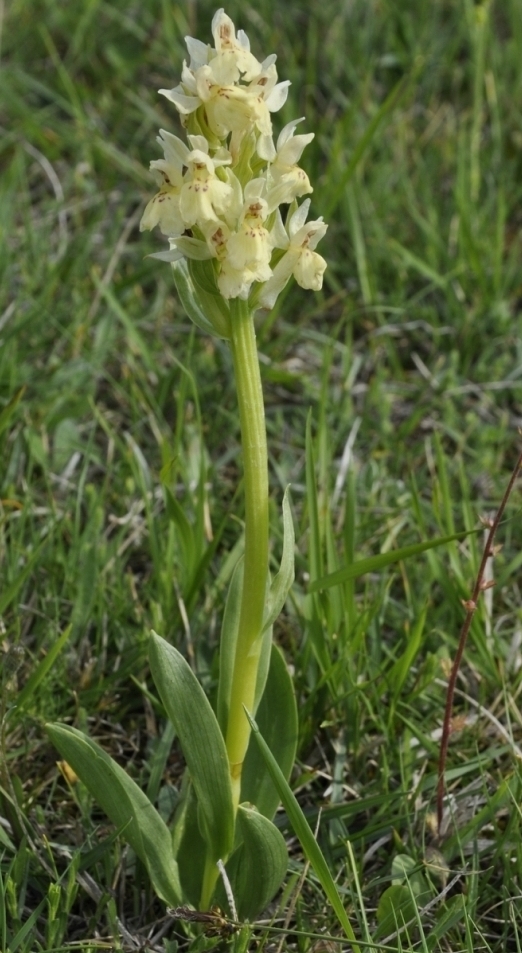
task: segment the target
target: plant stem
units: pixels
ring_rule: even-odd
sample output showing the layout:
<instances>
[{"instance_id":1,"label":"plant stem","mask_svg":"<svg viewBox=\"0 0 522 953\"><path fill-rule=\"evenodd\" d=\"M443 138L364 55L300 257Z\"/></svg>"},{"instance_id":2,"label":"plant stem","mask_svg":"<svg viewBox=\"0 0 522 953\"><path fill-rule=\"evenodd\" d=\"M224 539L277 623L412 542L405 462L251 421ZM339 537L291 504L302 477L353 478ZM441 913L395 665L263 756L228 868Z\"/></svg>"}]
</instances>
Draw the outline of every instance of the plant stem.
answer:
<instances>
[{"instance_id":1,"label":"plant stem","mask_svg":"<svg viewBox=\"0 0 522 953\"><path fill-rule=\"evenodd\" d=\"M226 745L229 758L234 808L239 804L242 767L250 737L250 726L244 711L244 706L253 713L259 659L262 642L261 638L268 571L268 539L269 531L267 446L263 398L253 316L246 303L238 299L231 299L231 346L237 387L244 465L245 519L244 581L241 602L239 628L231 687L229 714L226 735Z\"/></svg>"},{"instance_id":2,"label":"plant stem","mask_svg":"<svg viewBox=\"0 0 522 953\"><path fill-rule=\"evenodd\" d=\"M437 814L438 834L440 839L443 816L443 805L445 786L445 769L451 729L451 720L456 682L468 635L479 597L484 588L488 588L492 583L483 584L487 560L493 555L493 547L495 536L506 506L522 466L522 453L520 453L516 464L495 516L489 525L489 531L471 597L465 604L466 616L460 632L458 647L453 663L448 684L439 756L437 799Z\"/></svg>"}]
</instances>

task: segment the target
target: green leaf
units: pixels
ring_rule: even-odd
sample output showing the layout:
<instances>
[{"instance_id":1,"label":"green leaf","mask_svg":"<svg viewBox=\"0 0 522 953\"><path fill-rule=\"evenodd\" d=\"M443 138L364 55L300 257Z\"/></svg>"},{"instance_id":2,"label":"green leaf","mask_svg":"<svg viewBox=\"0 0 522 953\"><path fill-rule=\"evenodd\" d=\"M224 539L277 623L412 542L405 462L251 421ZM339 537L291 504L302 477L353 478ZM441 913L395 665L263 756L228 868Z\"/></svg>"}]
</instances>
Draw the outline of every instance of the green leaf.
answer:
<instances>
[{"instance_id":1,"label":"green leaf","mask_svg":"<svg viewBox=\"0 0 522 953\"><path fill-rule=\"evenodd\" d=\"M290 776L295 759L298 734L297 711L293 684L283 656L278 647L272 644L270 666L265 689L256 715L257 723L262 734L287 781ZM253 803L259 812L269 819L272 819L280 802L279 794L265 765L263 757L255 740L251 738L242 772L241 801Z\"/></svg>"},{"instance_id":2,"label":"green leaf","mask_svg":"<svg viewBox=\"0 0 522 953\"><path fill-rule=\"evenodd\" d=\"M425 905L431 897L430 889L422 869L416 861L408 855L402 853L396 855L393 859L392 863L391 874L392 884L401 884L407 882L411 892L415 897L419 906Z\"/></svg>"},{"instance_id":3,"label":"green leaf","mask_svg":"<svg viewBox=\"0 0 522 953\"><path fill-rule=\"evenodd\" d=\"M187 771L183 780L183 797L174 821L174 838L175 854L178 865L180 881L184 899L197 908L200 902L205 865L206 851L206 846L199 827L198 818L198 806L193 784Z\"/></svg>"},{"instance_id":4,"label":"green leaf","mask_svg":"<svg viewBox=\"0 0 522 953\"><path fill-rule=\"evenodd\" d=\"M217 707L218 720L223 736L226 736L230 703L230 696L239 627L244 568L244 559L242 555L237 563L233 573L226 602L221 631L220 648L220 665ZM268 627L262 634L263 643L261 649L258 667L254 708L255 715L264 690L270 663L270 655L272 640L272 627Z\"/></svg>"},{"instance_id":5,"label":"green leaf","mask_svg":"<svg viewBox=\"0 0 522 953\"><path fill-rule=\"evenodd\" d=\"M343 583L349 579L357 578L369 572L378 571L389 565L410 557L449 543L456 540L462 540L474 533L482 532L479 530L470 530L414 544L395 550L356 561L340 570L318 579L311 581L307 591L313 592Z\"/></svg>"},{"instance_id":6,"label":"green leaf","mask_svg":"<svg viewBox=\"0 0 522 953\"><path fill-rule=\"evenodd\" d=\"M219 676L217 707L218 721L224 737L226 734L230 701L230 694L239 625L241 601L244 571L244 560L242 556L238 561L232 575L226 601L221 630Z\"/></svg>"},{"instance_id":7,"label":"green leaf","mask_svg":"<svg viewBox=\"0 0 522 953\"><path fill-rule=\"evenodd\" d=\"M353 946L354 953L360 953L351 924L348 918L342 901L323 854L296 799L277 762L261 734L258 726L250 714L246 711L252 730L253 736L258 744L266 766L271 776L295 833L344 931Z\"/></svg>"},{"instance_id":8,"label":"green leaf","mask_svg":"<svg viewBox=\"0 0 522 953\"><path fill-rule=\"evenodd\" d=\"M283 549L280 568L270 586L267 598L264 621L264 630L273 625L284 605L286 598L294 580L294 558L295 536L291 511L288 495L289 487L287 487L284 494L282 507L283 513Z\"/></svg>"},{"instance_id":9,"label":"green leaf","mask_svg":"<svg viewBox=\"0 0 522 953\"><path fill-rule=\"evenodd\" d=\"M223 315L221 306L216 304L215 298L200 287L196 287L188 265L186 259L172 262L172 266L176 287L182 304L188 316L196 326L206 333L228 339L230 336L227 319Z\"/></svg>"},{"instance_id":10,"label":"green leaf","mask_svg":"<svg viewBox=\"0 0 522 953\"><path fill-rule=\"evenodd\" d=\"M206 843L210 862L229 857L234 841L234 816L229 771L229 764L224 741L217 719L202 688L187 662L175 648L153 632L151 636L149 656L152 675L165 709L176 730L194 787L198 803L200 828Z\"/></svg>"},{"instance_id":11,"label":"green leaf","mask_svg":"<svg viewBox=\"0 0 522 953\"><path fill-rule=\"evenodd\" d=\"M284 838L272 822L247 805L239 805L237 818L239 833L242 838L242 843L229 862L227 869L240 920L254 920L262 913L280 887L287 870L288 854Z\"/></svg>"},{"instance_id":12,"label":"green leaf","mask_svg":"<svg viewBox=\"0 0 522 953\"><path fill-rule=\"evenodd\" d=\"M431 892L424 874L418 863L408 855L402 853L393 857L391 873L392 885L383 892L378 905L377 914L378 927L375 936L381 938L401 927L417 917L417 911L427 904L431 897Z\"/></svg>"},{"instance_id":13,"label":"green leaf","mask_svg":"<svg viewBox=\"0 0 522 953\"><path fill-rule=\"evenodd\" d=\"M375 939L383 938L399 929L415 916L415 902L408 886L401 884L394 884L385 890L380 898L377 910L377 919L378 925L375 935Z\"/></svg>"},{"instance_id":14,"label":"green leaf","mask_svg":"<svg viewBox=\"0 0 522 953\"><path fill-rule=\"evenodd\" d=\"M166 825L146 795L118 764L98 745L83 733L72 727L57 724L46 726L49 737L62 756L72 768L110 819L121 831L123 835L147 869L155 890L164 901L172 905L180 903L181 893L177 864L174 858L171 835Z\"/></svg>"}]
</instances>

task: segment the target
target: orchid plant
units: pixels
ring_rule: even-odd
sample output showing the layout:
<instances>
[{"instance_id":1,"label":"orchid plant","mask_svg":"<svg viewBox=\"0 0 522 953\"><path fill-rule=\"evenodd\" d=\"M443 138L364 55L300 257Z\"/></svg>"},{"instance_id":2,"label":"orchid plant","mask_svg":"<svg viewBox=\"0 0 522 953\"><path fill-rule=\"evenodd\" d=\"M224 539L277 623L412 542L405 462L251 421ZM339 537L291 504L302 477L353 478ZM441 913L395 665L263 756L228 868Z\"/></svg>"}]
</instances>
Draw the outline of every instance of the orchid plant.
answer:
<instances>
[{"instance_id":1,"label":"orchid plant","mask_svg":"<svg viewBox=\"0 0 522 953\"><path fill-rule=\"evenodd\" d=\"M159 91L178 109L189 143L162 129L158 138L164 157L150 162L160 188L145 208L140 229L159 228L168 239L169 249L152 256L171 263L179 295L188 315L199 328L229 341L236 379L244 464L244 552L233 573L222 624L218 694L215 712L185 658L161 636L151 633L149 666L161 700L179 738L187 766L172 832L145 795L120 766L86 735L69 726L49 726L50 738L130 844L147 869L157 894L172 906L189 903L203 911L226 894L234 914L245 920L259 915L279 887L287 869L287 846L272 820L280 799L256 745L251 743L251 716L255 716L262 734L286 780L296 757L297 719L293 685L282 656L272 640L272 626L282 608L294 577L294 534L287 492L283 500L283 549L280 569L272 580L269 571L269 503L266 429L254 323L256 309L271 309L292 275L303 289L321 289L326 262L314 249L328 226L320 219L307 222L310 200L296 202L313 191L307 175L297 163L314 133L295 134L300 118L285 125L274 144L271 115L285 105L289 82L278 82L274 54L260 62L252 53L247 37L220 8L212 21L214 47L187 36L189 61L184 63L179 86Z\"/></svg>"}]
</instances>

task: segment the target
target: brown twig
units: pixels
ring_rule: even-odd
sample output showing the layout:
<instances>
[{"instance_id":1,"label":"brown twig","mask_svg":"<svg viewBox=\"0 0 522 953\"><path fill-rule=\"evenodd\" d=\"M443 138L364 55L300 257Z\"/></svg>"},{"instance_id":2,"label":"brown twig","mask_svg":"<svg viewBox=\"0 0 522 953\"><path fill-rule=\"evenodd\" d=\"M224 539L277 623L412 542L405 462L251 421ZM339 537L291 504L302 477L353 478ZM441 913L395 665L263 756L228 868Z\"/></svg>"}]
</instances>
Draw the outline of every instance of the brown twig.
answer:
<instances>
[{"instance_id":1,"label":"brown twig","mask_svg":"<svg viewBox=\"0 0 522 953\"><path fill-rule=\"evenodd\" d=\"M493 585L493 581L485 583L484 578L487 561L493 554L493 546L495 535L503 515L507 503L522 465L522 452L521 452L494 519L490 523L489 530L481 561L472 594L471 599L465 602L466 615L461 629L457 651L454 659L448 684L439 758L437 797L437 817L438 833L440 838L443 813L443 805L445 786L444 777L451 726L451 720L456 682L473 616L477 607L478 598L483 590Z\"/></svg>"}]
</instances>

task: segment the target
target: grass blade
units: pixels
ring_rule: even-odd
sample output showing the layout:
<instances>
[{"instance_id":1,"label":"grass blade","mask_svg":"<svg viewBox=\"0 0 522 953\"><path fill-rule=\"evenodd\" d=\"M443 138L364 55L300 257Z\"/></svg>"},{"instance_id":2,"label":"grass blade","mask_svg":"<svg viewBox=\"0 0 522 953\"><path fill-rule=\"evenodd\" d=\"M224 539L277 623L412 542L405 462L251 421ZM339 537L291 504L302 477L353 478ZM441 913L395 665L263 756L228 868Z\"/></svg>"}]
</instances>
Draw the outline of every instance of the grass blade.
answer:
<instances>
[{"instance_id":1,"label":"grass blade","mask_svg":"<svg viewBox=\"0 0 522 953\"><path fill-rule=\"evenodd\" d=\"M267 769L278 792L292 826L305 854L313 869L347 937L352 944L355 953L360 953L352 927L348 918L341 898L322 852L318 844L298 802L269 748L262 736L254 719L246 712L252 729L253 735L259 747Z\"/></svg>"},{"instance_id":2,"label":"grass blade","mask_svg":"<svg viewBox=\"0 0 522 953\"><path fill-rule=\"evenodd\" d=\"M311 582L308 588L309 593L325 589L345 582L350 579L359 577L369 572L374 572L394 563L410 557L457 540L462 540L473 533L481 532L480 530L462 531L462 532L407 546L385 553L359 560L342 569Z\"/></svg>"}]
</instances>

